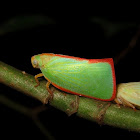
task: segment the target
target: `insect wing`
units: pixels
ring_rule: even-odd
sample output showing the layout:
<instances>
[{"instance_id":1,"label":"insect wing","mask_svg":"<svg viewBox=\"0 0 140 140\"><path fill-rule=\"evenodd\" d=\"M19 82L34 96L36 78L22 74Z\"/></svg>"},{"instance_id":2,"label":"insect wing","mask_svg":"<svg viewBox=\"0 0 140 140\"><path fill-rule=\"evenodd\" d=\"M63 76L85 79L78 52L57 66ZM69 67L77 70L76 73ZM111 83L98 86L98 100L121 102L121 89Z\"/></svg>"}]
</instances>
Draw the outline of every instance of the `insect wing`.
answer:
<instances>
[{"instance_id":1,"label":"insect wing","mask_svg":"<svg viewBox=\"0 0 140 140\"><path fill-rule=\"evenodd\" d=\"M117 96L119 97L120 96L127 101L135 105L140 106L140 82L131 82L129 83L123 83L118 85L118 89Z\"/></svg>"},{"instance_id":2,"label":"insect wing","mask_svg":"<svg viewBox=\"0 0 140 140\"><path fill-rule=\"evenodd\" d=\"M88 58L86 61L86 59L81 61L74 59L55 56L47 63L45 65L41 70L45 77L51 81L53 85L67 92L75 93L76 94L98 99L103 100L111 100L113 92L114 92L115 84L113 80L112 68L110 64L106 62L93 63L89 63Z\"/></svg>"}]
</instances>

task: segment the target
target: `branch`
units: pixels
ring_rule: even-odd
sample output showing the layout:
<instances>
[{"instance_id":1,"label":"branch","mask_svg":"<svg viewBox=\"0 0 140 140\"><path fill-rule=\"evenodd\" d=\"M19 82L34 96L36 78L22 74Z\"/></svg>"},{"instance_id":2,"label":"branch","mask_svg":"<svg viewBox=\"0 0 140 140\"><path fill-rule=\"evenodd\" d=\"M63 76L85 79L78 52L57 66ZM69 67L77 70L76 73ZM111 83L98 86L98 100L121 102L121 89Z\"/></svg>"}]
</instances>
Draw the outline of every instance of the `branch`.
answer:
<instances>
[{"instance_id":1,"label":"branch","mask_svg":"<svg viewBox=\"0 0 140 140\"><path fill-rule=\"evenodd\" d=\"M64 92L60 91L53 87L51 87L54 92L54 95L53 100L50 100L50 105L70 115L74 113L78 116L86 119L92 121L102 124L113 126L126 129L133 131L140 132L140 111L138 110L135 111L129 108L123 107L124 106L118 107L117 106L117 105L110 102L104 102L91 99L74 95L64 93ZM45 81L41 82L39 86L35 88L34 85L36 85L34 78L35 77L24 72L18 70L2 62L0 62L0 83L2 83L15 89L29 96L31 96L35 98L45 104L48 103L50 96L46 89L46 83Z\"/></svg>"}]
</instances>

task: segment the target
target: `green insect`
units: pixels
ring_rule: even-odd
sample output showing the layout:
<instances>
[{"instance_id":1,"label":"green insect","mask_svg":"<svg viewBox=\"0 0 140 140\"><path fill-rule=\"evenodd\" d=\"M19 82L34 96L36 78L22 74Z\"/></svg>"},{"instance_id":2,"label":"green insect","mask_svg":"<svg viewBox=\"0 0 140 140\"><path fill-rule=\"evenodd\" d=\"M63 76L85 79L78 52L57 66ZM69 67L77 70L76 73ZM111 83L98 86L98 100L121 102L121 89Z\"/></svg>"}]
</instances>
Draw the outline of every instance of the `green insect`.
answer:
<instances>
[{"instance_id":1,"label":"green insect","mask_svg":"<svg viewBox=\"0 0 140 140\"><path fill-rule=\"evenodd\" d=\"M122 83L117 86L117 95L115 101L117 104L124 104L122 105L130 107L134 109L135 109L135 107L139 108L140 106L140 82L131 82L129 83Z\"/></svg>"},{"instance_id":2,"label":"green insect","mask_svg":"<svg viewBox=\"0 0 140 140\"><path fill-rule=\"evenodd\" d=\"M48 81L46 85L48 91L52 94L52 92L49 88L50 83L51 84L57 88L63 91L81 96L86 96L84 97L92 98L105 101L109 101L113 100L116 96L116 87L115 74L113 60L112 58L102 59L87 59L70 56L65 55L53 54L49 53L46 53L42 54L36 55L31 58L31 61L34 68L38 68L43 72L35 76L35 79L37 83L38 86L39 84L38 77L44 76L47 80Z\"/></svg>"}]
</instances>

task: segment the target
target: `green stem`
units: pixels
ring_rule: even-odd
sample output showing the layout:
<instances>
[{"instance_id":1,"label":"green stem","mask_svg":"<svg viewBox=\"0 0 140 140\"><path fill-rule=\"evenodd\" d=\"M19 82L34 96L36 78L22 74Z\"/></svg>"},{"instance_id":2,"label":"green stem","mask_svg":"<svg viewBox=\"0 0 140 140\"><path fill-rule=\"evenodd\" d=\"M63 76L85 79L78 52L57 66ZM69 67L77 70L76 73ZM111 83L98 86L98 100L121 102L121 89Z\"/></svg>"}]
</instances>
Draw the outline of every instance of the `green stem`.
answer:
<instances>
[{"instance_id":1,"label":"green stem","mask_svg":"<svg viewBox=\"0 0 140 140\"><path fill-rule=\"evenodd\" d=\"M52 100L50 100L50 105L54 106L56 108L65 112L69 115L73 114L73 113L77 112L76 115L91 121L97 122L100 124L104 124L121 128L127 129L133 131L140 132L140 111L138 110L135 111L129 108L122 107L124 106L118 107L117 105L110 102L104 102L91 99L82 97L80 97L62 92L53 87L52 88L54 95ZM47 103L49 98L50 98L49 94L46 89L46 82L41 82L40 86L39 86L35 88L34 85L36 85L34 78L35 77L24 72L18 70L2 62L0 62L0 83L2 83L26 94L35 98L45 104Z\"/></svg>"}]
</instances>

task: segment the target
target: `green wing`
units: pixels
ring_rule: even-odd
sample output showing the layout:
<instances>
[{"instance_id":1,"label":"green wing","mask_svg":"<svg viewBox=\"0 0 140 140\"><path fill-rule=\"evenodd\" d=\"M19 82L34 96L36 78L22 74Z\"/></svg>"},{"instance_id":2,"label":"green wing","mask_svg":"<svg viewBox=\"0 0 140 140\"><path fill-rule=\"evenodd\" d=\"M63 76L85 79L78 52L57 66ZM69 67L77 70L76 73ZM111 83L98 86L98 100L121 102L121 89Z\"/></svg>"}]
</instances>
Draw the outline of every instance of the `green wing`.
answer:
<instances>
[{"instance_id":1,"label":"green wing","mask_svg":"<svg viewBox=\"0 0 140 140\"><path fill-rule=\"evenodd\" d=\"M61 87L80 94L83 95L91 96L95 98L106 99L110 99L112 95L113 91L113 85L112 70L110 64L109 64L105 62L93 63L89 63L88 60L78 60L70 58L67 58L55 56L47 63L46 64L41 70L45 77L46 77L51 81L57 85Z\"/></svg>"}]
</instances>

